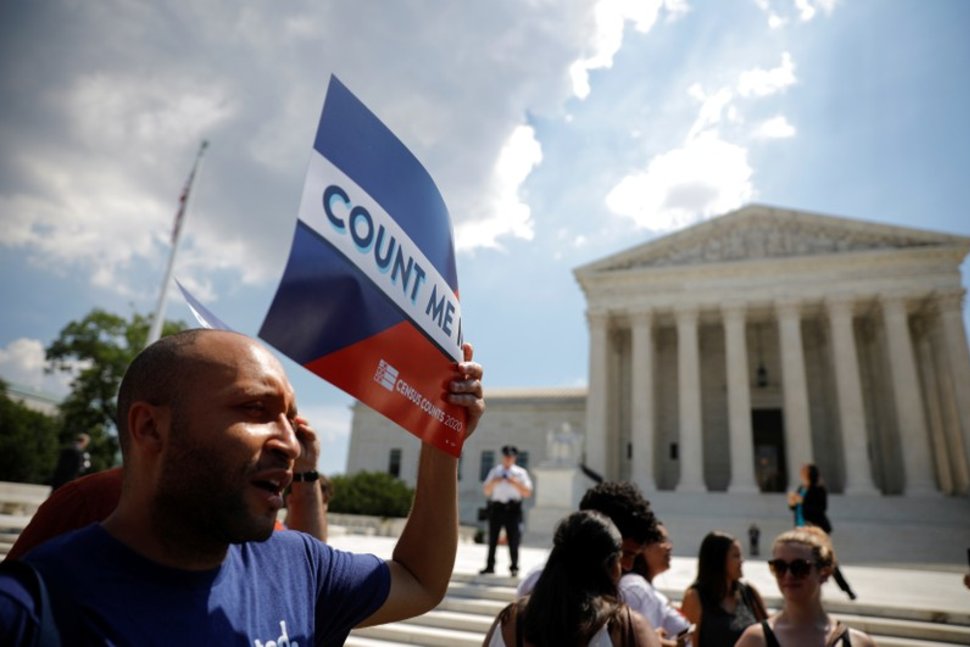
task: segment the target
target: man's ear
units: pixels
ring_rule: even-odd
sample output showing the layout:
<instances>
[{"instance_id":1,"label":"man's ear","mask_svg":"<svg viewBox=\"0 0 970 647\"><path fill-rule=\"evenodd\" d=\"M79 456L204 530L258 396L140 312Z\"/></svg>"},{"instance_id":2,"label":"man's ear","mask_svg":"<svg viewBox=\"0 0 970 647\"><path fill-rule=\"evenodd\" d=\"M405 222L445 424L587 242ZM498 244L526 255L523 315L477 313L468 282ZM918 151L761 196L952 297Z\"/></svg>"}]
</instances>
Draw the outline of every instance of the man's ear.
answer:
<instances>
[{"instance_id":1,"label":"man's ear","mask_svg":"<svg viewBox=\"0 0 970 647\"><path fill-rule=\"evenodd\" d=\"M150 451L159 452L165 444L170 420L170 414L169 407L155 405L142 401L137 401L130 406L128 414L128 431L131 437L132 444Z\"/></svg>"}]
</instances>

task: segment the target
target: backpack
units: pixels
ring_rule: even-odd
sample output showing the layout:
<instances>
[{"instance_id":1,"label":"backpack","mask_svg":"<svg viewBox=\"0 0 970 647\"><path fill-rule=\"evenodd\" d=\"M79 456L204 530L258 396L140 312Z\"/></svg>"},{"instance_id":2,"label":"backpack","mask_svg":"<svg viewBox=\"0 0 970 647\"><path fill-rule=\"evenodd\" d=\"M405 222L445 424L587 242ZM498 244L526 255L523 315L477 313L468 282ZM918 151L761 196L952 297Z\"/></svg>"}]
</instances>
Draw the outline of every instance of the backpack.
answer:
<instances>
[{"instance_id":1,"label":"backpack","mask_svg":"<svg viewBox=\"0 0 970 647\"><path fill-rule=\"evenodd\" d=\"M48 590L40 573L32 566L26 562L8 559L0 563L0 575L6 575L21 584L34 602L34 611L37 617L37 626L32 642L26 643L23 647L61 647L62 643L59 630L54 620L52 606Z\"/></svg>"}]
</instances>

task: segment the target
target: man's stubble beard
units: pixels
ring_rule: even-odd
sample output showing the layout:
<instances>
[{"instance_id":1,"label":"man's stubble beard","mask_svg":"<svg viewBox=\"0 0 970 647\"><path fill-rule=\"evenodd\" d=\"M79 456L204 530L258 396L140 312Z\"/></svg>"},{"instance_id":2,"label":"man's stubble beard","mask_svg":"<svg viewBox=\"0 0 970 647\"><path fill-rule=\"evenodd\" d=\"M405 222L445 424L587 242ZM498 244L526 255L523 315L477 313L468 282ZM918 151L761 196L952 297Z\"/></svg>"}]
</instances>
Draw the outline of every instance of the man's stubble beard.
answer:
<instances>
[{"instance_id":1,"label":"man's stubble beard","mask_svg":"<svg viewBox=\"0 0 970 647\"><path fill-rule=\"evenodd\" d=\"M245 490L255 466L248 464L237 467L226 464L224 454L211 451L209 447L192 441L191 423L179 406L173 404L170 443L163 466L154 502L153 524L166 534L181 534L185 542L220 546L248 541L263 541L271 535L272 527L253 519L245 500Z\"/></svg>"}]
</instances>

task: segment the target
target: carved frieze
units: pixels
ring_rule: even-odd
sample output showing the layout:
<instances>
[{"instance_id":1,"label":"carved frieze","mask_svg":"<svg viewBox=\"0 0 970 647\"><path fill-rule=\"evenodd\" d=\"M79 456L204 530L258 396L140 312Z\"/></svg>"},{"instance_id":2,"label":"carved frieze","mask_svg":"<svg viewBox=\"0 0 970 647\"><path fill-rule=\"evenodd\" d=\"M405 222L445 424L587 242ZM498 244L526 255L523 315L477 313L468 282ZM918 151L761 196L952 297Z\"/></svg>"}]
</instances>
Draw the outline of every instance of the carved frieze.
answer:
<instances>
[{"instance_id":1,"label":"carved frieze","mask_svg":"<svg viewBox=\"0 0 970 647\"><path fill-rule=\"evenodd\" d=\"M611 269L624 269L702 264L764 259L826 255L886 249L900 249L940 245L943 241L917 236L908 236L898 230L888 231L884 227L847 226L841 222L829 222L824 218L806 218L782 215L774 215L739 219L728 218L708 222L685 231L682 235L660 240L642 249L642 254L630 256L617 262Z\"/></svg>"}]
</instances>

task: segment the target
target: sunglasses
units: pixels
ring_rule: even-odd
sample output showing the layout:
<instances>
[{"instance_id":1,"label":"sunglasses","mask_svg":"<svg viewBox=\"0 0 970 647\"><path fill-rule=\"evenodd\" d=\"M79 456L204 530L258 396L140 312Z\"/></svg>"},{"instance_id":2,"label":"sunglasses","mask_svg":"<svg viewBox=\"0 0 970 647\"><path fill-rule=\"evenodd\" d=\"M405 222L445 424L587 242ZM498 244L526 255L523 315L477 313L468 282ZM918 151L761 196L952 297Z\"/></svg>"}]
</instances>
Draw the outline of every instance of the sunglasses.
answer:
<instances>
[{"instance_id":1,"label":"sunglasses","mask_svg":"<svg viewBox=\"0 0 970 647\"><path fill-rule=\"evenodd\" d=\"M811 561L803 559L797 559L790 562L780 559L774 559L767 562L772 573L777 577L783 577L789 570L794 578L801 578L807 576L811 570L815 563Z\"/></svg>"}]
</instances>

